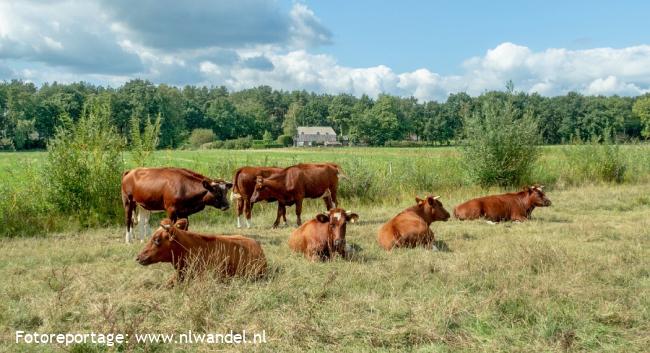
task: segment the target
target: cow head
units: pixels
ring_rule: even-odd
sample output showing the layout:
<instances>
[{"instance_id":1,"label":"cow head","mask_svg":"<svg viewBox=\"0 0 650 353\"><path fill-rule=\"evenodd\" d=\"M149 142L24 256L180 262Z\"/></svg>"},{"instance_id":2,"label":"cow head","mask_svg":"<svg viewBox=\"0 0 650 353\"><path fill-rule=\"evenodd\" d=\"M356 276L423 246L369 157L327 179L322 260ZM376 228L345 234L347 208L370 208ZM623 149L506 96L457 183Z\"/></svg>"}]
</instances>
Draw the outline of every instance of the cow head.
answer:
<instances>
[{"instance_id":1,"label":"cow head","mask_svg":"<svg viewBox=\"0 0 650 353\"><path fill-rule=\"evenodd\" d=\"M140 264L146 266L154 263L163 262L172 262L173 260L172 250L175 246L173 245L174 239L174 228L183 230L187 230L189 224L187 219L180 219L173 223L170 219L166 218L161 221L160 226L153 234L151 238L142 251L138 255L136 259Z\"/></svg>"},{"instance_id":2,"label":"cow head","mask_svg":"<svg viewBox=\"0 0 650 353\"><path fill-rule=\"evenodd\" d=\"M323 213L317 215L316 218L317 221L328 225L328 243L333 252L337 252L344 256L345 254L346 241L345 239L347 222L354 222L358 220L359 216L355 213L339 208L331 208L327 214Z\"/></svg>"},{"instance_id":3,"label":"cow head","mask_svg":"<svg viewBox=\"0 0 650 353\"><path fill-rule=\"evenodd\" d=\"M268 187L266 182L262 176L257 176L254 190L252 196L251 194L250 202L252 203L269 198L267 197L266 197L268 193Z\"/></svg>"},{"instance_id":4,"label":"cow head","mask_svg":"<svg viewBox=\"0 0 650 353\"><path fill-rule=\"evenodd\" d=\"M230 205L227 197L228 191L233 185L232 183L221 180L216 180L204 179L202 183L203 187L209 192L205 195L204 199L206 203L216 208L224 211L228 209Z\"/></svg>"},{"instance_id":5,"label":"cow head","mask_svg":"<svg viewBox=\"0 0 650 353\"><path fill-rule=\"evenodd\" d=\"M417 204L422 210L425 217L429 222L438 221L447 221L450 217L449 211L447 211L439 200L439 196L432 196L431 195L423 199L416 197Z\"/></svg>"},{"instance_id":6,"label":"cow head","mask_svg":"<svg viewBox=\"0 0 650 353\"><path fill-rule=\"evenodd\" d=\"M532 185L534 186L525 187L524 190L526 193L530 202L531 206L540 207L546 207L551 206L552 202L548 199L543 191L543 185Z\"/></svg>"}]
</instances>

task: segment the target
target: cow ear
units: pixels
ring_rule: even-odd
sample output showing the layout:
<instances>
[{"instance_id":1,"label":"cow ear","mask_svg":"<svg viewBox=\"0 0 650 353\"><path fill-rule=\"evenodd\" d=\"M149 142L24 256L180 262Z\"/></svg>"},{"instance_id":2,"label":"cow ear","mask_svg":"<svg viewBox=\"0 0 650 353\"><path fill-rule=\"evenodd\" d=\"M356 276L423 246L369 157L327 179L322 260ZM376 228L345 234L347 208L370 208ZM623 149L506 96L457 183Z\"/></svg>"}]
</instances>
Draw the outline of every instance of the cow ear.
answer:
<instances>
[{"instance_id":1,"label":"cow ear","mask_svg":"<svg viewBox=\"0 0 650 353\"><path fill-rule=\"evenodd\" d=\"M188 219L184 218L177 220L174 226L179 229L183 230L187 230L189 226L189 222Z\"/></svg>"},{"instance_id":2,"label":"cow ear","mask_svg":"<svg viewBox=\"0 0 650 353\"><path fill-rule=\"evenodd\" d=\"M359 217L358 214L348 211L347 213L346 211L346 217L349 222L354 223L357 221L358 221Z\"/></svg>"},{"instance_id":3,"label":"cow ear","mask_svg":"<svg viewBox=\"0 0 650 353\"><path fill-rule=\"evenodd\" d=\"M210 181L206 179L205 178L202 182L203 187L209 191L212 192L214 191L214 188Z\"/></svg>"},{"instance_id":4,"label":"cow ear","mask_svg":"<svg viewBox=\"0 0 650 353\"><path fill-rule=\"evenodd\" d=\"M328 223L329 221L329 216L325 214L321 213L321 214L316 215L316 220L317 220L322 223Z\"/></svg>"},{"instance_id":5,"label":"cow ear","mask_svg":"<svg viewBox=\"0 0 650 353\"><path fill-rule=\"evenodd\" d=\"M419 204L424 200L422 199L417 196L415 198L417 204Z\"/></svg>"},{"instance_id":6,"label":"cow ear","mask_svg":"<svg viewBox=\"0 0 650 353\"><path fill-rule=\"evenodd\" d=\"M233 187L233 183L229 182L225 182L225 185L226 189L231 189Z\"/></svg>"}]
</instances>

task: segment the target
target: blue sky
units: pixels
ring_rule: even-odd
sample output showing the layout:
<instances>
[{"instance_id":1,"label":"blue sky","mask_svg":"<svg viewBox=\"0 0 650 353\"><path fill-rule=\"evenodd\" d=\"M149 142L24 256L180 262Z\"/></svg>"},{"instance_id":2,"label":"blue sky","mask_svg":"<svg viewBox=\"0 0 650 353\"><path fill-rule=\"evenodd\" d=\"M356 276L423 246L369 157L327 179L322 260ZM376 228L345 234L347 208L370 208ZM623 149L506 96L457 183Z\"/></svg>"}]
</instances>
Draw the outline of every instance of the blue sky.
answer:
<instances>
[{"instance_id":1,"label":"blue sky","mask_svg":"<svg viewBox=\"0 0 650 353\"><path fill-rule=\"evenodd\" d=\"M617 48L650 43L650 28L648 21L650 2L636 1L605 2L599 1L429 1L404 0L398 2L361 0L355 1L331 0L307 2L309 6L333 32L333 45L320 49L337 57L342 64L356 67L384 64L398 71L411 71L423 67L445 74L459 73L462 62L471 57L484 54L486 50L505 42L511 42L528 47L535 51L551 48L584 49L599 47L610 47Z\"/></svg>"},{"instance_id":2,"label":"blue sky","mask_svg":"<svg viewBox=\"0 0 650 353\"><path fill-rule=\"evenodd\" d=\"M381 1L199 0L185 1L163 0L28 0L18 1L0 0L0 80L17 78L37 83L87 81L98 84L116 86L136 77L176 85L221 85L237 90L265 84L278 89L304 89L317 92L378 95L384 93L415 97L421 100L444 100L450 93L465 92L474 95L493 89L503 89L506 81L513 80L517 89L552 96L574 91L596 95L639 95L650 91L650 31L645 18L650 11L650 3L638 1L601 2L595 1Z\"/></svg>"}]
</instances>

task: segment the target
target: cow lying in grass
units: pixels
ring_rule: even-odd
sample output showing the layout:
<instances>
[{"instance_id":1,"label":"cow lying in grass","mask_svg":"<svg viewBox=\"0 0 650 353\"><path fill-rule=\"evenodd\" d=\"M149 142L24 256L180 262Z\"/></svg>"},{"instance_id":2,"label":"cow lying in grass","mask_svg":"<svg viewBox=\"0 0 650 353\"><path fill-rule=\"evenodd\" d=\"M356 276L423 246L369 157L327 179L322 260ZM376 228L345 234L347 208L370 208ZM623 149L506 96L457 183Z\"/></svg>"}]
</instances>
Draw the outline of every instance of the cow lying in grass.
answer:
<instances>
[{"instance_id":1,"label":"cow lying in grass","mask_svg":"<svg viewBox=\"0 0 650 353\"><path fill-rule=\"evenodd\" d=\"M359 215L340 208L331 208L327 214L322 213L317 215L315 219L310 220L292 232L289 239L289 246L293 251L302 253L308 258L314 261L318 259L325 260L329 259L336 253L346 258L346 223L358 221Z\"/></svg>"},{"instance_id":2,"label":"cow lying in grass","mask_svg":"<svg viewBox=\"0 0 650 353\"><path fill-rule=\"evenodd\" d=\"M230 236L204 235L187 231L188 223L187 219L180 219L174 223L169 219L163 219L160 224L160 228L155 231L150 240L145 246L136 259L140 264L145 266L160 262L170 262L175 267L178 282L182 282L189 270L193 273L199 273L210 268L223 277L237 276L258 277L263 276L267 270L265 255L260 245L256 240L237 235ZM173 284L173 278L169 284Z\"/></svg>"},{"instance_id":3,"label":"cow lying in grass","mask_svg":"<svg viewBox=\"0 0 650 353\"><path fill-rule=\"evenodd\" d=\"M435 221L447 221L450 216L448 212L439 200L439 196L429 196L424 199L416 198L416 205L415 205L404 210L382 226L379 230L378 235L378 241L381 247L389 251L395 247L408 247L423 246L435 249L435 239L433 231L429 228L430 224Z\"/></svg>"},{"instance_id":4,"label":"cow lying in grass","mask_svg":"<svg viewBox=\"0 0 650 353\"><path fill-rule=\"evenodd\" d=\"M535 207L546 207L552 204L543 191L543 186L529 186L518 192L487 196L470 200L458 206L454 209L454 216L460 220L470 220L482 218L495 222L504 221L524 221L528 219Z\"/></svg>"}]
</instances>

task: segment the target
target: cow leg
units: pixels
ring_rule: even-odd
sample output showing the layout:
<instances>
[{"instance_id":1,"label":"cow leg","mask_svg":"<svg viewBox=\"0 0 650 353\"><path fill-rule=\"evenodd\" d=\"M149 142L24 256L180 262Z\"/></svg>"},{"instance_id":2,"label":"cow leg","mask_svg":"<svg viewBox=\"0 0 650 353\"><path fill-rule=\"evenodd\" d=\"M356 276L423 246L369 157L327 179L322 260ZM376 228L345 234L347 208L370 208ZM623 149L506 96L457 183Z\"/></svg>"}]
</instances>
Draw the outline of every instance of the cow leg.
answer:
<instances>
[{"instance_id":1,"label":"cow leg","mask_svg":"<svg viewBox=\"0 0 650 353\"><path fill-rule=\"evenodd\" d=\"M237 228L241 228L241 220L240 220L244 210L245 205L245 201L241 198L237 198Z\"/></svg>"},{"instance_id":2,"label":"cow leg","mask_svg":"<svg viewBox=\"0 0 650 353\"><path fill-rule=\"evenodd\" d=\"M284 223L285 226L289 225L288 224L286 216L286 206L284 205L282 205L282 216Z\"/></svg>"},{"instance_id":3,"label":"cow leg","mask_svg":"<svg viewBox=\"0 0 650 353\"><path fill-rule=\"evenodd\" d=\"M330 197L333 204L333 207L336 208L338 204L337 197L337 191L335 186L333 189L330 189Z\"/></svg>"},{"instance_id":4,"label":"cow leg","mask_svg":"<svg viewBox=\"0 0 650 353\"><path fill-rule=\"evenodd\" d=\"M326 208L328 211L334 207L333 204L332 200L330 195L327 195L323 197L323 199L325 203Z\"/></svg>"},{"instance_id":5,"label":"cow leg","mask_svg":"<svg viewBox=\"0 0 650 353\"><path fill-rule=\"evenodd\" d=\"M296 210L295 210L297 218L297 224L299 227L302 223L301 220L302 204L303 200L301 199L297 199L295 205Z\"/></svg>"},{"instance_id":6,"label":"cow leg","mask_svg":"<svg viewBox=\"0 0 650 353\"><path fill-rule=\"evenodd\" d=\"M277 211L276 214L276 218L273 224L272 228L277 228L280 222L280 220L286 212L285 206L282 204L278 203Z\"/></svg>"},{"instance_id":7,"label":"cow leg","mask_svg":"<svg viewBox=\"0 0 650 353\"><path fill-rule=\"evenodd\" d=\"M166 208L167 217L173 222L171 223L175 223L179 216L175 208L176 207L170 207Z\"/></svg>"},{"instance_id":8,"label":"cow leg","mask_svg":"<svg viewBox=\"0 0 650 353\"><path fill-rule=\"evenodd\" d=\"M131 200L125 198L124 203L125 208L126 226L126 230L125 241L127 244L131 242L133 226L133 214L135 206L135 203Z\"/></svg>"},{"instance_id":9,"label":"cow leg","mask_svg":"<svg viewBox=\"0 0 650 353\"><path fill-rule=\"evenodd\" d=\"M252 227L252 204L250 201L250 199L246 199L244 206L247 229Z\"/></svg>"}]
</instances>

